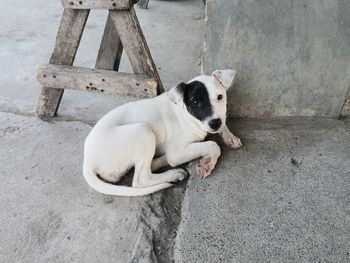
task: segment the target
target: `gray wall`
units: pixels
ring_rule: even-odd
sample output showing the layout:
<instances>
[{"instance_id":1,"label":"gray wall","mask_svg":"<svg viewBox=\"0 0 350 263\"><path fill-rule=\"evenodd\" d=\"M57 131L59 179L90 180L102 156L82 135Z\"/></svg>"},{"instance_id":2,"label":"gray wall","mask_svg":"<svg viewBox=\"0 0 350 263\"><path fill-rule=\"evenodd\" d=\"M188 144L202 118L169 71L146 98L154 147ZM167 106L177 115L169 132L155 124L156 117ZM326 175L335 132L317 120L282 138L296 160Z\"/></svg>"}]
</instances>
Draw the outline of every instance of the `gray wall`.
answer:
<instances>
[{"instance_id":1,"label":"gray wall","mask_svg":"<svg viewBox=\"0 0 350 263\"><path fill-rule=\"evenodd\" d=\"M216 69L223 68L234 68L237 72L237 78L233 89L229 90L229 108L231 116L256 117L301 116L338 116L346 99L350 84L350 0L263 0L207 0L205 38L203 60L203 73L209 73Z\"/></svg>"}]
</instances>

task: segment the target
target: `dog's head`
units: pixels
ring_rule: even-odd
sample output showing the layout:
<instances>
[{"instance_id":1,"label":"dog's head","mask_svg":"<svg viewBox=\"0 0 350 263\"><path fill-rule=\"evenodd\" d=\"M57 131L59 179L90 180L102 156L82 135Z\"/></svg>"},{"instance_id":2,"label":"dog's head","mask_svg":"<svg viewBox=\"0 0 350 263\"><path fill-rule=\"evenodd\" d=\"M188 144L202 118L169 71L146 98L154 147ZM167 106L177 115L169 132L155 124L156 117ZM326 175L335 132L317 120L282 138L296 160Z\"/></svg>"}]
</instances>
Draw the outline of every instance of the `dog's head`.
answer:
<instances>
[{"instance_id":1,"label":"dog's head","mask_svg":"<svg viewBox=\"0 0 350 263\"><path fill-rule=\"evenodd\" d=\"M227 89L231 87L234 81L235 71L226 69L227 70L217 70L213 72L211 76L203 75L197 77L186 83L181 83L168 92L168 97L176 104L183 108L194 121L205 131L211 133L218 133L226 120L226 105L227 101L226 94Z\"/></svg>"}]
</instances>

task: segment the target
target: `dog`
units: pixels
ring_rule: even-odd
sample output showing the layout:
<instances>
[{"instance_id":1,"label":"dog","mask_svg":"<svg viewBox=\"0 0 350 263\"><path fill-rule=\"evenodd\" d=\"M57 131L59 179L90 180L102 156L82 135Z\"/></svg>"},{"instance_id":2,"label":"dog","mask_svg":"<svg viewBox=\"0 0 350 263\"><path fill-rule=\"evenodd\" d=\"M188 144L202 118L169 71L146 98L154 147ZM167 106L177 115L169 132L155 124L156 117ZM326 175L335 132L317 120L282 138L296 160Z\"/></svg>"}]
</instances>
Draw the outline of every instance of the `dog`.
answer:
<instances>
[{"instance_id":1,"label":"dog","mask_svg":"<svg viewBox=\"0 0 350 263\"><path fill-rule=\"evenodd\" d=\"M203 141L208 133L218 133L226 144L236 150L242 146L241 140L230 132L225 123L226 119L226 91L232 86L235 75L235 70L215 70L211 76L201 75L186 83L182 83L172 88L168 91L154 98L146 99L128 103L116 108L108 113L98 121L85 140L84 149L83 175L89 185L98 192L109 195L128 196L143 196L170 187L176 182L186 179L187 173L183 168L171 169L162 173L153 173L161 168L167 166L176 167L182 164L201 157L196 169L197 174L203 178L211 174L221 153L220 147L213 141ZM115 185L134 166L134 174L132 182L132 187Z\"/></svg>"}]
</instances>

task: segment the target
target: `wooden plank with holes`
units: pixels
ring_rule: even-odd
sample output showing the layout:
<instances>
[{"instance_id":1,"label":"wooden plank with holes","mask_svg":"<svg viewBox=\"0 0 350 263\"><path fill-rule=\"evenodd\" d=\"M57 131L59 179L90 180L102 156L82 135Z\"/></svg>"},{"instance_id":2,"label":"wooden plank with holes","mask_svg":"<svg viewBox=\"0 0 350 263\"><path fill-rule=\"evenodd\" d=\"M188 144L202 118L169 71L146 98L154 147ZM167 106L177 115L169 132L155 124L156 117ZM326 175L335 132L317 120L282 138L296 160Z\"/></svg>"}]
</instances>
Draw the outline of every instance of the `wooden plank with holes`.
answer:
<instances>
[{"instance_id":1,"label":"wooden plank with holes","mask_svg":"<svg viewBox=\"0 0 350 263\"><path fill-rule=\"evenodd\" d=\"M74 61L77 49L79 45L84 28L89 14L89 10L84 10L64 9L59 28L53 53L50 59L50 64L57 64L72 65ZM58 89L47 86L44 85L37 105L37 113L39 117L53 117L57 112L63 93L64 89Z\"/></svg>"},{"instance_id":2,"label":"wooden plank with holes","mask_svg":"<svg viewBox=\"0 0 350 263\"><path fill-rule=\"evenodd\" d=\"M100 69L113 70L118 71L123 50L123 46L114 25L110 15L108 15L105 28L100 46L98 54L96 61L95 68Z\"/></svg>"},{"instance_id":3,"label":"wooden plank with holes","mask_svg":"<svg viewBox=\"0 0 350 263\"><path fill-rule=\"evenodd\" d=\"M108 70L86 68L60 65L47 64L45 65L39 65L37 69L37 79L42 86L51 86L57 89L66 89L79 90L105 94L125 96L131 96L141 98L149 98L157 95L156 86L157 88L157 82L151 77L143 75L128 73L124 73Z\"/></svg>"},{"instance_id":4,"label":"wooden plank with holes","mask_svg":"<svg viewBox=\"0 0 350 263\"><path fill-rule=\"evenodd\" d=\"M109 12L111 17L118 32L124 48L129 58L132 68L135 73L148 75L154 77L158 84L157 87L157 93L159 94L165 91L164 90L158 72L151 55L149 48L147 44L136 15L133 6L129 11L120 10L110 10Z\"/></svg>"},{"instance_id":5,"label":"wooden plank with holes","mask_svg":"<svg viewBox=\"0 0 350 263\"><path fill-rule=\"evenodd\" d=\"M62 0L62 4L64 8L75 9L126 9L130 9L130 7L134 4L134 0Z\"/></svg>"}]
</instances>

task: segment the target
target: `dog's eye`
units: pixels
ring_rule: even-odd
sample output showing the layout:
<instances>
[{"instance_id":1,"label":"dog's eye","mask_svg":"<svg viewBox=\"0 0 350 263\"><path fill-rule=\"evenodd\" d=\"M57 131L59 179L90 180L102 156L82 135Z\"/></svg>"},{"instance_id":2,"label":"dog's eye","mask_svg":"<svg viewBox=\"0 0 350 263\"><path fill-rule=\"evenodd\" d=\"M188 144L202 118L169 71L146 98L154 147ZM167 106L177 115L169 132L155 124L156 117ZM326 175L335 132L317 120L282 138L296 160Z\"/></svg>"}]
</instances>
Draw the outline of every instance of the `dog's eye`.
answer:
<instances>
[{"instance_id":1,"label":"dog's eye","mask_svg":"<svg viewBox=\"0 0 350 263\"><path fill-rule=\"evenodd\" d=\"M192 99L191 97L191 101L193 105L198 105L199 103L197 99L198 98L193 97Z\"/></svg>"},{"instance_id":2,"label":"dog's eye","mask_svg":"<svg viewBox=\"0 0 350 263\"><path fill-rule=\"evenodd\" d=\"M217 99L220 100L224 97L222 95L218 95Z\"/></svg>"}]
</instances>

